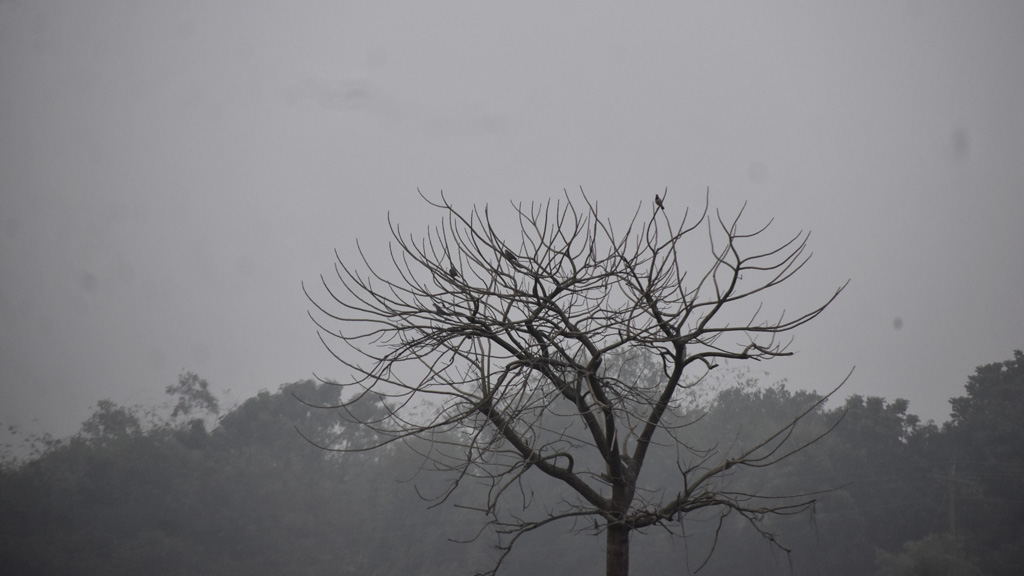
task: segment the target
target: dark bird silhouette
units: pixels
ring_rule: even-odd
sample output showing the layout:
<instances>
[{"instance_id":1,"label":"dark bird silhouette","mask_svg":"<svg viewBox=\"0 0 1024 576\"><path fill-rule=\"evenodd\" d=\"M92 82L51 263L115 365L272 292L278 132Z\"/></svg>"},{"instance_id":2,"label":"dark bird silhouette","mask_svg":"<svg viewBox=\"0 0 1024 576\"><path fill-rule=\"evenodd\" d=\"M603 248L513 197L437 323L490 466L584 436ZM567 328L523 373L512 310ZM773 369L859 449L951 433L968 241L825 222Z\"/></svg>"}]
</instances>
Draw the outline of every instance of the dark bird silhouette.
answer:
<instances>
[{"instance_id":1,"label":"dark bird silhouette","mask_svg":"<svg viewBox=\"0 0 1024 576\"><path fill-rule=\"evenodd\" d=\"M656 194L654 199L656 206L660 209L664 209L663 201L661 197L660 196Z\"/></svg>"},{"instance_id":2,"label":"dark bird silhouette","mask_svg":"<svg viewBox=\"0 0 1024 576\"><path fill-rule=\"evenodd\" d=\"M503 252L504 257L510 262L514 264L518 262L518 256L506 247Z\"/></svg>"},{"instance_id":3,"label":"dark bird silhouette","mask_svg":"<svg viewBox=\"0 0 1024 576\"><path fill-rule=\"evenodd\" d=\"M457 279L459 276L458 270L452 265L449 270L449 274L453 279Z\"/></svg>"}]
</instances>

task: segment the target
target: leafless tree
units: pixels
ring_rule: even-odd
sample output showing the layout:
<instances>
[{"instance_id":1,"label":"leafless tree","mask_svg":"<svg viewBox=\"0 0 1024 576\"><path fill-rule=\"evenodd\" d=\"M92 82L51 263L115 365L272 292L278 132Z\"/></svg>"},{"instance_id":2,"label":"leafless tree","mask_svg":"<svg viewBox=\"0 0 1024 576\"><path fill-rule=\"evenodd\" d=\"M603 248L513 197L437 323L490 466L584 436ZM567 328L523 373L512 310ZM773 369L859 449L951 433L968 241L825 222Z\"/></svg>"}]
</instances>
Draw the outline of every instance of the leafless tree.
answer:
<instances>
[{"instance_id":1,"label":"leafless tree","mask_svg":"<svg viewBox=\"0 0 1024 576\"><path fill-rule=\"evenodd\" d=\"M760 299L763 293L790 279L808 262L807 233L801 232L770 249L748 252L748 245L762 241L768 226L741 233L740 214L729 220L710 210L707 196L699 216L667 210L667 191L619 222L599 216L598 205L582 191L540 204L513 205L515 236L503 236L487 207L458 211L442 194L438 200L422 198L442 215L441 223L417 239L391 221L390 262L383 267L372 263L360 246L364 272L338 258L333 279L322 278L322 294L315 298L304 286L322 342L354 376L337 384L355 390L341 410L368 395L384 399L389 417L362 423L376 431L385 442L428 439L425 455L439 467L454 473L451 490L471 478L489 484L488 501L481 506L501 536L493 574L521 535L561 520L605 532L607 575L628 575L630 533L652 526L678 529L680 516L710 508L743 516L773 543L773 536L762 520L771 515L799 513L813 505L813 494L789 499L729 489L714 480L743 468L770 466L815 441L792 441L794 428L816 405L758 444L730 452L691 450L677 408L678 398L723 360L765 360L789 355L790 332L818 316L846 286L841 286L824 303L792 317L783 312L766 320ZM529 477L547 477L573 496L508 514L501 513L503 498ZM691 455L677 460L678 482L673 486L645 487L641 474L654 447ZM630 376L620 366L631 356L652 359L658 370ZM702 265L700 276L687 273L690 265Z\"/></svg>"}]
</instances>

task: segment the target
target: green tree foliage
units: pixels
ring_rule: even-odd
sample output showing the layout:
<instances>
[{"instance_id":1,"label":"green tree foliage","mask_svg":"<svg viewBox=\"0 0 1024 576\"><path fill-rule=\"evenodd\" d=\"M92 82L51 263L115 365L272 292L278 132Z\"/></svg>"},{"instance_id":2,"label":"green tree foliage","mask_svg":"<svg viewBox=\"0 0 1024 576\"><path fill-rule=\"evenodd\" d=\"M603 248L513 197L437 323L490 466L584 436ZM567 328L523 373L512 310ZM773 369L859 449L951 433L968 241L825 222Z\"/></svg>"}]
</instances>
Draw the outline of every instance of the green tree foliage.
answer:
<instances>
[{"instance_id":1,"label":"green tree foliage","mask_svg":"<svg viewBox=\"0 0 1024 576\"><path fill-rule=\"evenodd\" d=\"M85 439L100 443L121 442L138 437L142 431L142 423L137 413L132 409L120 406L109 400L99 400L95 413L82 425L80 436Z\"/></svg>"},{"instance_id":2,"label":"green tree foliage","mask_svg":"<svg viewBox=\"0 0 1024 576\"><path fill-rule=\"evenodd\" d=\"M827 437L839 423L839 416L824 409L822 395L813 392L788 390L783 383L765 387L755 379L736 374L741 384L721 390L710 404L691 407L681 420L688 423L686 438L693 448L690 458L713 461L762 446L753 453L750 466L734 468L718 478L714 489L741 496L762 493L773 494L777 505L784 506L790 502L821 498L819 491L829 487L829 477L818 473L807 474L814 462L825 455ZM802 515L783 515L764 519L764 531L757 530L736 513L722 518L705 515L691 515L679 519L686 537L675 542L674 550L683 552L682 560L689 570L711 575L742 573L757 565L763 573L783 573L797 569L810 551L808 528L813 525L816 512L809 517ZM764 542L764 532L772 533L775 542ZM659 572L658 566L649 564L645 573ZM780 430L785 432L764 445L764 441ZM712 555L714 548L729 552ZM645 557L655 552L648 549Z\"/></svg>"},{"instance_id":3,"label":"green tree foliage","mask_svg":"<svg viewBox=\"0 0 1024 576\"><path fill-rule=\"evenodd\" d=\"M1018 349L1010 360L978 367L966 384L966 395L951 399L952 419L944 428L949 447L947 482L951 483L955 518L950 529L967 536L988 550L983 566L989 574L1024 574L1024 354Z\"/></svg>"},{"instance_id":4,"label":"green tree foliage","mask_svg":"<svg viewBox=\"0 0 1024 576\"><path fill-rule=\"evenodd\" d=\"M432 444L399 445L367 452L330 452L313 444L345 448L374 445L379 439L338 417L338 412L310 407L340 401L339 388L305 380L260 393L228 411L211 431L178 418L159 422L143 417L144 410L101 401L78 435L62 441L46 440L39 456L0 468L0 565L4 574L214 574L223 575L466 574L489 568L499 552L483 546L488 537L463 545L448 539L473 539L480 513L465 507L485 497L488 486L466 476L462 492L449 497L450 505L428 510L427 500L446 491L449 482L420 454ZM835 490L817 494L813 517L774 517L767 527L792 554L781 554L738 515L676 518L676 534L652 528L634 546L634 570L643 574L689 573L702 564L716 541L723 553L713 555L699 574L709 576L751 573L769 575L897 576L927 574L1018 576L1024 563L1017 466L1024 451L1012 434L1024 402L1010 392L1021 389L1019 351L1010 362L980 367L961 398L952 399L958 417L943 427L919 423L906 401L854 396L832 409L817 405L792 431L795 446L839 424L824 440L771 467L738 467L716 479L716 489L740 494L757 488L783 495L821 486ZM699 448L686 457L718 459L747 447L820 400L819 394L760 384L738 373L741 384L677 407L675 425ZM564 532L529 533L504 569L511 575L597 573L602 566L600 530L581 521ZM644 470L653 485L667 480L695 462L682 457L659 460ZM508 510L538 497L540 488L527 482L505 495ZM362 418L384 417L383 405L370 399L354 407ZM640 361L613 368L624 379L650 368ZM947 534L954 520L956 537Z\"/></svg>"},{"instance_id":5,"label":"green tree foliage","mask_svg":"<svg viewBox=\"0 0 1024 576\"><path fill-rule=\"evenodd\" d=\"M307 381L286 385L275 393L263 392L227 413L210 433L196 419L144 425L138 410L103 400L75 437L52 445L37 459L0 470L0 565L10 574L323 574L448 574L454 560L474 557L446 540L446 533L420 521L414 512L426 508L410 484L401 485L386 479L415 477L420 459L412 452L397 449L369 454L337 454L325 452L303 437L324 443L343 442L351 446L373 440L327 411L300 402L337 403L339 388ZM457 523L470 512L454 509L440 519ZM382 407L370 401L359 408L370 414ZM190 390L208 391L204 385ZM412 521L396 521L410 515Z\"/></svg>"},{"instance_id":6,"label":"green tree foliage","mask_svg":"<svg viewBox=\"0 0 1024 576\"><path fill-rule=\"evenodd\" d=\"M935 527L936 516L942 512L943 490L935 476L939 470L932 459L920 450L928 444L924 441L934 428L921 425L918 417L908 412L909 402L901 398L890 402L882 398L853 395L832 414L843 417L841 425L824 441L819 457L807 463L800 473L821 475L834 490L820 496L817 528L822 537L814 555L820 573L852 571L861 574L871 573L876 549L893 550L903 541L922 537Z\"/></svg>"},{"instance_id":7,"label":"green tree foliage","mask_svg":"<svg viewBox=\"0 0 1024 576\"><path fill-rule=\"evenodd\" d=\"M172 413L172 417L209 414L216 415L219 411L219 402L210 390L208 382L192 372L186 372L180 376L178 382L166 388L166 393L178 399Z\"/></svg>"}]
</instances>

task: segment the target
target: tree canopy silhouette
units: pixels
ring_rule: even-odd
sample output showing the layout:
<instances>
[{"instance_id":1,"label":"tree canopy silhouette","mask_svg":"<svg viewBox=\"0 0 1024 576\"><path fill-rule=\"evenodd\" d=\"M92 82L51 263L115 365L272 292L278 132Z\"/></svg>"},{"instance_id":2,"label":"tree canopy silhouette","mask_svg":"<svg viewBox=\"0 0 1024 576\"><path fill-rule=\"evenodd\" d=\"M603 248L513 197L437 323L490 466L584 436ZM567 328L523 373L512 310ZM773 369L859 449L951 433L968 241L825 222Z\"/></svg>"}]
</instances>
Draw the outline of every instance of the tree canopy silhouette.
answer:
<instances>
[{"instance_id":1,"label":"tree canopy silhouette","mask_svg":"<svg viewBox=\"0 0 1024 576\"><path fill-rule=\"evenodd\" d=\"M304 286L322 342L352 374L337 384L351 391L337 407L349 418L372 428L384 443L422 438L429 442L415 444L436 467L454 474L449 493L465 482L482 482L489 486L487 501L480 506L501 536L494 572L522 535L557 521L568 522L578 530L605 532L607 575L628 575L630 533L654 526L681 531L680 518L701 511L740 515L774 543L766 516L803 512L813 504L813 495L761 494L750 488L730 488L727 479L743 469L769 467L818 440L793 434L800 421L829 397L821 396L784 426L744 445L695 446L687 441L688 424L679 400L722 361L768 360L790 354L791 332L820 315L846 286L798 314L765 314L761 295L791 279L809 261L808 234L800 232L768 248L758 248L770 224L744 232L739 224L743 210L730 220L710 209L707 197L700 213L674 212L663 194L622 220L603 219L597 204L582 192L544 203L512 206L514 233L506 235L486 207L460 211L444 197L423 200L441 213L441 223L418 239L390 221L390 261L376 262L360 247L363 271L338 257L333 278L322 277L322 289L316 297ZM674 460L678 473L674 485L646 485L642 472L652 453ZM381 398L388 408L386 416L368 419L346 409L367 395ZM559 490L538 506L526 485L539 476L547 476ZM522 496L511 512L510 495Z\"/></svg>"}]
</instances>

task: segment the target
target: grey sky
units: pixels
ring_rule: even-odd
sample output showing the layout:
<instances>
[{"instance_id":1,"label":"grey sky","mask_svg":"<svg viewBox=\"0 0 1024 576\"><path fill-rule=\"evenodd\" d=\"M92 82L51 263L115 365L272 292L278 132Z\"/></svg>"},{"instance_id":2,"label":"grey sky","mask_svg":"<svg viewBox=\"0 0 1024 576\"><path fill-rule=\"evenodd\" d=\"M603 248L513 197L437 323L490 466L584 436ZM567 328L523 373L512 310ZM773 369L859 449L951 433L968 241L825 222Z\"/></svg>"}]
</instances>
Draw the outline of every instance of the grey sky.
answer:
<instances>
[{"instance_id":1,"label":"grey sky","mask_svg":"<svg viewBox=\"0 0 1024 576\"><path fill-rule=\"evenodd\" d=\"M316 373L340 377L343 372L319 345L299 286L331 268L334 248L351 255L355 239L380 244L388 211L411 232L435 223L415 193L444 191L461 206L540 200L582 186L611 215L668 188L670 208L699 203L710 185L713 203L731 214L746 200L751 227L774 217L778 234L810 228L815 259L781 296L793 310L822 300L849 277L850 288L827 314L796 334L796 358L760 367L800 388L825 390L858 366L845 392L909 398L912 412L939 420L975 365L1006 359L1024 344L1024 230L1024 4L1013 2L758 2L742 3L448 2L444 3L58 1L0 1L0 423L71 433L103 396L125 403L158 401L180 371L193 370L236 398Z\"/></svg>"}]
</instances>

